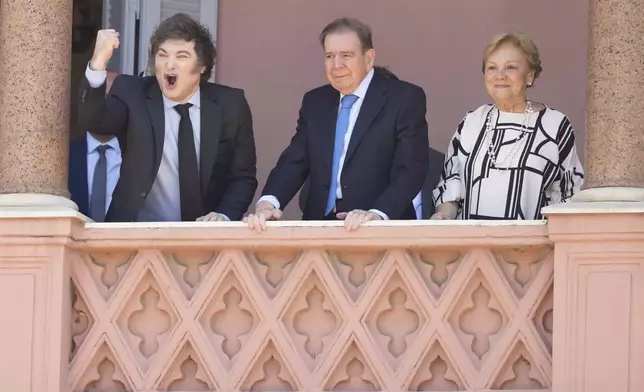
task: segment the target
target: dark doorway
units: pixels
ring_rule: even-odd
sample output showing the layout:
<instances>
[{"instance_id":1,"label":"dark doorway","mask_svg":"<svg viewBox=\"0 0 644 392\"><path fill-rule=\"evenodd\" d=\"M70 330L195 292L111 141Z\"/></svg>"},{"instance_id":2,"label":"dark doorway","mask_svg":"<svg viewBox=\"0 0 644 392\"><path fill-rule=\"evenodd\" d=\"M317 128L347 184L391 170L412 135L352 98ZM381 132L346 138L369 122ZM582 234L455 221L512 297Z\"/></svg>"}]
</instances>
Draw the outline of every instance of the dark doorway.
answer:
<instances>
[{"instance_id":1,"label":"dark doorway","mask_svg":"<svg viewBox=\"0 0 644 392\"><path fill-rule=\"evenodd\" d=\"M92 55L96 33L102 28L103 12L103 0L73 0L72 42L71 81L70 107L71 111L70 116L70 136L74 138L82 136L86 130L80 130L76 122L76 107L77 93L80 80L84 75L85 69Z\"/></svg>"}]
</instances>

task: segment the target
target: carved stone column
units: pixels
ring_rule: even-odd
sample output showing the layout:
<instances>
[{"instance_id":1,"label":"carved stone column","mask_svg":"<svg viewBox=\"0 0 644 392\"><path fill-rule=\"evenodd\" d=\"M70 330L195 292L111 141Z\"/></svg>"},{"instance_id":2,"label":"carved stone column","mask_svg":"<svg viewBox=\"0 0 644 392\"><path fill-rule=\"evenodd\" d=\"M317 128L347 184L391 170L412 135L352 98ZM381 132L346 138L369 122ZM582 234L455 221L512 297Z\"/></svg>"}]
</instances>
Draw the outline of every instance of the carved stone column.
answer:
<instances>
[{"instance_id":1,"label":"carved stone column","mask_svg":"<svg viewBox=\"0 0 644 392\"><path fill-rule=\"evenodd\" d=\"M69 101L72 11L72 0L3 0L0 4L0 192L0 206L62 206L75 208L74 204L68 200L67 179L69 111Z\"/></svg>"},{"instance_id":2,"label":"carved stone column","mask_svg":"<svg viewBox=\"0 0 644 392\"><path fill-rule=\"evenodd\" d=\"M623 392L644 390L644 309L644 262L642 256L644 252L644 43L644 0L590 0L589 37L586 174L583 190L569 203L547 207L543 211L548 220L549 237L555 246L552 392Z\"/></svg>"},{"instance_id":3,"label":"carved stone column","mask_svg":"<svg viewBox=\"0 0 644 392\"><path fill-rule=\"evenodd\" d=\"M589 19L588 90L586 173L584 190L575 197L574 201L644 201L644 13L642 9L644 2L640 0L591 0Z\"/></svg>"},{"instance_id":4,"label":"carved stone column","mask_svg":"<svg viewBox=\"0 0 644 392\"><path fill-rule=\"evenodd\" d=\"M71 313L70 272L74 251L68 246L74 233L82 230L82 223L72 201L68 199L67 182L70 65L72 0L0 0L0 313L8 317L0 327L0 345L3 353L0 357L0 385L2 390L56 392L69 390L69 362L71 342Z\"/></svg>"}]
</instances>

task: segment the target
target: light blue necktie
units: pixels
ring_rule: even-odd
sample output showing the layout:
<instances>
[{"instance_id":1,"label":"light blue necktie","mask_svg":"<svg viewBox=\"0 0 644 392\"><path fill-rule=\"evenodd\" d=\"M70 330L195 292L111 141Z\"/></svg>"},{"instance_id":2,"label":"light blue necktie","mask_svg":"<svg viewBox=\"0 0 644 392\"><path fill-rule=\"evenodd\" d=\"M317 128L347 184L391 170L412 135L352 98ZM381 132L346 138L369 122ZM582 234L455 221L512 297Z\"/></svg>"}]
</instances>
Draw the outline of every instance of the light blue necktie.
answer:
<instances>
[{"instance_id":1,"label":"light blue necktie","mask_svg":"<svg viewBox=\"0 0 644 392\"><path fill-rule=\"evenodd\" d=\"M326 207L325 215L328 215L333 209L336 203L336 197L337 183L339 167L344 145L344 140L348 127L351 108L358 98L356 95L345 95L341 101L341 107L339 111L336 124L335 139L331 175L331 179Z\"/></svg>"}]
</instances>

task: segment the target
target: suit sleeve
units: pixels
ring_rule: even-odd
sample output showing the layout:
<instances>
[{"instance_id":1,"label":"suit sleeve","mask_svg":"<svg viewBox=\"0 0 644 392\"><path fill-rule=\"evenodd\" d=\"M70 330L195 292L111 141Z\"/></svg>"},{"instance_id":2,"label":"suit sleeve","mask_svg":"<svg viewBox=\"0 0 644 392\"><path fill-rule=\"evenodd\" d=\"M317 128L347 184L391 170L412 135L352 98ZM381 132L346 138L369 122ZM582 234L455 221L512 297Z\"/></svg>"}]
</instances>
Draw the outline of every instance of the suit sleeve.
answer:
<instances>
[{"instance_id":1,"label":"suit sleeve","mask_svg":"<svg viewBox=\"0 0 644 392\"><path fill-rule=\"evenodd\" d=\"M280 204L279 208L284 209L300 189L308 177L310 172L308 152L308 133L306 116L307 94L303 99L300 111L295 134L292 138L288 147L282 152L274 169L270 172L265 186L262 192L262 196L274 196Z\"/></svg>"},{"instance_id":2,"label":"suit sleeve","mask_svg":"<svg viewBox=\"0 0 644 392\"><path fill-rule=\"evenodd\" d=\"M231 220L239 220L241 219L251 203L258 185L256 177L257 172L256 167L257 160L252 117L251 111L247 100L242 91L240 100L239 125L235 138L232 161L229 172L229 181L220 203L215 211L225 215Z\"/></svg>"},{"instance_id":3,"label":"suit sleeve","mask_svg":"<svg viewBox=\"0 0 644 392\"><path fill-rule=\"evenodd\" d=\"M128 114L127 106L119 99L119 92L123 90L124 80L121 76L116 78L112 86L109 96L106 97L106 82L97 87L92 87L87 74L82 79L79 86L78 119L78 123L82 130L98 134L117 136L120 140L125 136Z\"/></svg>"},{"instance_id":4,"label":"suit sleeve","mask_svg":"<svg viewBox=\"0 0 644 392\"><path fill-rule=\"evenodd\" d=\"M412 200L420 192L428 171L429 157L428 127L426 119L426 95L420 87L412 87L407 97L401 103L402 107L398 120L396 136L396 145L393 162L389 175L392 180L389 185L376 201L373 209L381 211L391 219L398 219L412 204Z\"/></svg>"}]
</instances>

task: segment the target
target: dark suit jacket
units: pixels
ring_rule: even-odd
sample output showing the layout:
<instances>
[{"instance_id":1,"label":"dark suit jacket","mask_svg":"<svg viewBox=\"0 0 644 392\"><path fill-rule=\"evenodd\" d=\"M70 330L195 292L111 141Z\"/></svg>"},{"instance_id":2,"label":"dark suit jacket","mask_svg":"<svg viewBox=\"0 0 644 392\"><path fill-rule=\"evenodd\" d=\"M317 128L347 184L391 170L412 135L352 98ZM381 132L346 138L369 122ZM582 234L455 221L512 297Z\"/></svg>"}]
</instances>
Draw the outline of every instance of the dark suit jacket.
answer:
<instances>
[{"instance_id":1,"label":"dark suit jacket","mask_svg":"<svg viewBox=\"0 0 644 392\"><path fill-rule=\"evenodd\" d=\"M341 176L343 207L346 211L357 209L377 209L387 214L390 219L415 219L412 201L421 188L428 168L428 131L426 119L426 96L421 88L406 82L383 77L376 73L371 81L354 128ZM310 177L310 188L303 212L303 220L318 220L324 218L327 196L329 191L336 122L339 105L340 93L328 84L306 93L303 99L296 131L289 145L282 154L268 178L262 194L276 196L282 209L288 204L306 180Z\"/></svg>"},{"instance_id":2,"label":"dark suit jacket","mask_svg":"<svg viewBox=\"0 0 644 392\"><path fill-rule=\"evenodd\" d=\"M444 154L430 147L429 156L429 168L422 190L421 198L422 200L422 219L428 219L435 213L435 206L433 201L432 192L437 186L440 179L444 164Z\"/></svg>"},{"instance_id":3,"label":"dark suit jacket","mask_svg":"<svg viewBox=\"0 0 644 392\"><path fill-rule=\"evenodd\" d=\"M71 195L71 200L77 204L80 212L86 216L89 216L89 203L88 184L87 161L87 140L84 135L83 137L76 139L70 140L68 171L68 188Z\"/></svg>"},{"instance_id":4,"label":"dark suit jacket","mask_svg":"<svg viewBox=\"0 0 644 392\"><path fill-rule=\"evenodd\" d=\"M116 135L122 148L122 162L119 182L114 191L112 201L106 216L106 221L135 221L156 178L162 157L165 129L162 93L155 77L140 77L120 74L114 81L109 96L105 98L105 84L98 88L91 88L86 78L82 78L79 94L79 124L82 129L92 129L95 133ZM201 95L201 138L200 157L201 188L194 191L202 193L205 210L203 214L214 211L224 214L232 220L240 220L252 201L257 186L256 173L256 155L251 112L243 91L226 86L210 83L202 83L200 87Z\"/></svg>"},{"instance_id":5,"label":"dark suit jacket","mask_svg":"<svg viewBox=\"0 0 644 392\"><path fill-rule=\"evenodd\" d=\"M444 154L437 150L430 148L429 151L429 163L427 175L423 184L421 197L422 201L422 219L428 219L435 213L435 206L433 202L432 192L437 187L444 165ZM310 182L307 180L300 191L299 200L299 207L303 213L308 196L310 186Z\"/></svg>"}]
</instances>

